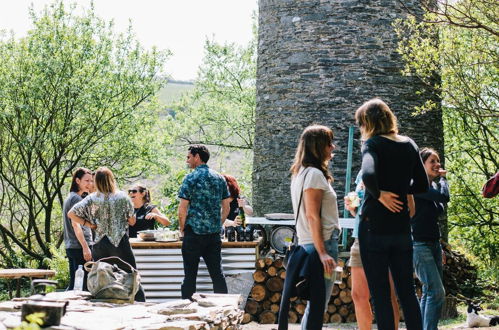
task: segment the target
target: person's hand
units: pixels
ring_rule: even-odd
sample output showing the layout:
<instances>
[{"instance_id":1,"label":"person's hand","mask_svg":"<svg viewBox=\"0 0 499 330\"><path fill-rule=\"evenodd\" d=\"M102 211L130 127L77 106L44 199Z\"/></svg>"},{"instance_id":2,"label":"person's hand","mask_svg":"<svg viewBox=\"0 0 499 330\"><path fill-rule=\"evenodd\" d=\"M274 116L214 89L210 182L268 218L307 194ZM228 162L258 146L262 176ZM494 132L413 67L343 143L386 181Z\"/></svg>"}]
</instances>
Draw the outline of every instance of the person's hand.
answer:
<instances>
[{"instance_id":1,"label":"person's hand","mask_svg":"<svg viewBox=\"0 0 499 330\"><path fill-rule=\"evenodd\" d=\"M400 197L396 194L391 192L381 190L380 195L378 199L386 208L392 212L397 213L399 213L403 208L403 202L398 199Z\"/></svg>"},{"instance_id":2,"label":"person's hand","mask_svg":"<svg viewBox=\"0 0 499 330\"><path fill-rule=\"evenodd\" d=\"M232 225L235 226L243 225L242 224L242 220L240 216L236 216L236 218L234 220Z\"/></svg>"},{"instance_id":3,"label":"person's hand","mask_svg":"<svg viewBox=\"0 0 499 330\"><path fill-rule=\"evenodd\" d=\"M83 248L83 256L85 261L91 261L92 259L92 254L90 248L88 246Z\"/></svg>"},{"instance_id":4,"label":"person's hand","mask_svg":"<svg viewBox=\"0 0 499 330\"><path fill-rule=\"evenodd\" d=\"M326 253L321 253L323 254L319 254L320 259L322 264L323 264L325 274L332 275L333 270L335 269L337 264L336 263L334 259L328 254Z\"/></svg>"},{"instance_id":5,"label":"person's hand","mask_svg":"<svg viewBox=\"0 0 499 330\"><path fill-rule=\"evenodd\" d=\"M243 208L246 204L246 201L244 199L238 198L237 200L238 204L238 208L239 207Z\"/></svg>"},{"instance_id":6,"label":"person's hand","mask_svg":"<svg viewBox=\"0 0 499 330\"><path fill-rule=\"evenodd\" d=\"M97 225L93 223L89 222L89 228L93 230L97 229Z\"/></svg>"},{"instance_id":7,"label":"person's hand","mask_svg":"<svg viewBox=\"0 0 499 330\"><path fill-rule=\"evenodd\" d=\"M149 212L151 213L146 214L145 219L150 220L154 220L159 214L153 212Z\"/></svg>"},{"instance_id":8,"label":"person's hand","mask_svg":"<svg viewBox=\"0 0 499 330\"><path fill-rule=\"evenodd\" d=\"M438 171L440 177L446 177L446 175L447 171L442 168L441 167Z\"/></svg>"}]
</instances>

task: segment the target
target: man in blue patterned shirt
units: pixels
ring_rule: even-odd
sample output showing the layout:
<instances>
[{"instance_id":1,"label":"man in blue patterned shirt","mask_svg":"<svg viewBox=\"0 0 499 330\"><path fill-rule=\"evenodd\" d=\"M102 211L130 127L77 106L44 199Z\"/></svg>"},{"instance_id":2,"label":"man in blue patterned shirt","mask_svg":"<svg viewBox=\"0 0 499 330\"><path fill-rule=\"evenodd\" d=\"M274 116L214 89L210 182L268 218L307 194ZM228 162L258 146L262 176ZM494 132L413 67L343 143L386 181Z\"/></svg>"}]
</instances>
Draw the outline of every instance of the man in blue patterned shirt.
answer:
<instances>
[{"instance_id":1,"label":"man in blue patterned shirt","mask_svg":"<svg viewBox=\"0 0 499 330\"><path fill-rule=\"evenodd\" d=\"M210 156L208 149L203 145L191 145L188 150L186 164L195 170L185 177L179 191L180 204L178 212L179 220L179 227L183 237L182 252L184 268L184 280L181 287L182 299L190 299L196 291L196 282L200 257L203 257L213 283L214 293L227 293L227 287L222 267L221 252L221 242L220 233L222 224L229 212L230 195L224 178L206 165Z\"/></svg>"}]
</instances>

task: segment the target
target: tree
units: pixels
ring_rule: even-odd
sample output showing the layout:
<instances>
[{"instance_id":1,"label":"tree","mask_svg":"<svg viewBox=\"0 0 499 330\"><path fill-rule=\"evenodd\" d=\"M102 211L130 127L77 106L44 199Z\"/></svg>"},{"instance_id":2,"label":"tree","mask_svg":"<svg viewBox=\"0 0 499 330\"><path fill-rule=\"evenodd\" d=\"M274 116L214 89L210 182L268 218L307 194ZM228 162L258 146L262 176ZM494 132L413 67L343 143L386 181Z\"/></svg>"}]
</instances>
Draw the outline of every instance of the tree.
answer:
<instances>
[{"instance_id":1,"label":"tree","mask_svg":"<svg viewBox=\"0 0 499 330\"><path fill-rule=\"evenodd\" d=\"M199 143L232 149L245 150L252 150L253 144L255 120L256 94L255 84L256 80L256 29L254 29L254 39L244 47L240 47L234 44L220 44L214 41L207 40L205 44L205 55L202 64L199 69L194 91L173 106L178 142L188 144Z\"/></svg>"},{"instance_id":2,"label":"tree","mask_svg":"<svg viewBox=\"0 0 499 330\"><path fill-rule=\"evenodd\" d=\"M156 117L156 107L153 97L166 80L159 78L169 52L143 49L135 39L130 27L125 34L115 34L112 23L107 23L95 15L93 5L78 16L75 4L67 8L60 0L47 7L40 14L30 11L34 27L24 38L4 37L0 42L0 129L0 233L3 243L0 248L0 266L13 266L17 255L21 253L40 262L51 255L50 246L61 244L61 206L64 198L63 188L76 166L94 168L102 164L113 168L120 178L139 175L148 169L153 147L151 135L156 133L151 129Z\"/></svg>"},{"instance_id":3,"label":"tree","mask_svg":"<svg viewBox=\"0 0 499 330\"><path fill-rule=\"evenodd\" d=\"M451 1L439 0L431 6L424 1L426 12L422 15L413 15L407 20L399 22L397 28L401 40L399 50L407 64L405 74L416 75L426 83L433 86L441 95L444 120L446 166L450 174L451 200L448 211L450 233L452 240L462 245L477 256L484 269L498 269L499 251L498 231L499 227L499 199L485 200L480 195L480 190L484 182L499 169L499 124L499 54L498 49L499 3L486 0L473 0ZM431 111L434 105L429 101L417 111ZM436 71L440 73L441 80L433 79ZM498 277L497 271L493 276Z\"/></svg>"}]
</instances>

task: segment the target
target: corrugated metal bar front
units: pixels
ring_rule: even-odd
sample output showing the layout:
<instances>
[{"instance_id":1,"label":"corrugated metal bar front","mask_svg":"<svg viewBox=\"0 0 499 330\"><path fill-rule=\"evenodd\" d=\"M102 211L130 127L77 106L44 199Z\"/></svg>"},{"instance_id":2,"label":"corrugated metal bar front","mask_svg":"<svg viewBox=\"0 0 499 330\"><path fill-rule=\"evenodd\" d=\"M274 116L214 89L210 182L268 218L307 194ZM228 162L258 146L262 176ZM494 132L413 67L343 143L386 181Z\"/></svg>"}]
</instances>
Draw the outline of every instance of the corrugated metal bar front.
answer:
<instances>
[{"instance_id":1,"label":"corrugated metal bar front","mask_svg":"<svg viewBox=\"0 0 499 330\"><path fill-rule=\"evenodd\" d=\"M180 289L184 276L181 249L133 249L135 256L138 270L141 276L141 282L144 288L148 302L160 302L170 300L181 299L181 293ZM222 263L225 275L231 275L248 272L254 272L256 257L256 248L222 248ZM213 286L206 265L201 257L197 280L197 292L213 292Z\"/></svg>"}]
</instances>

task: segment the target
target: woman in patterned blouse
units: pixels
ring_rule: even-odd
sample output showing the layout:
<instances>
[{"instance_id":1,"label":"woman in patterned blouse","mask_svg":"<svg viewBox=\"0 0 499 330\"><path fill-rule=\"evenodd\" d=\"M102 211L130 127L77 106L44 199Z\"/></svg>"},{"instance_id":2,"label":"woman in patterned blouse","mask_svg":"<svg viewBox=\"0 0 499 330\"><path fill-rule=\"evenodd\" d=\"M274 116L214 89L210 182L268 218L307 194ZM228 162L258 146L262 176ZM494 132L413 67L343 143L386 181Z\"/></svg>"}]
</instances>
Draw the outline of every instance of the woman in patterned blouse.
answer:
<instances>
[{"instance_id":1,"label":"woman in patterned blouse","mask_svg":"<svg viewBox=\"0 0 499 330\"><path fill-rule=\"evenodd\" d=\"M136 264L127 233L128 225L134 225L136 220L134 216L134 209L132 204L125 192L117 190L113 173L107 167L100 167L95 174L95 184L97 191L72 207L68 214L72 221L91 228L95 230L95 242L93 247L92 256L94 260L112 256L118 257L130 264L132 267L136 268ZM145 301L145 295L141 285L135 297L135 301Z\"/></svg>"}]
</instances>

